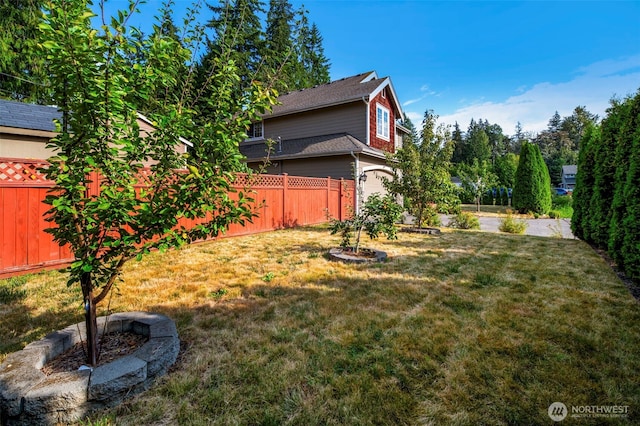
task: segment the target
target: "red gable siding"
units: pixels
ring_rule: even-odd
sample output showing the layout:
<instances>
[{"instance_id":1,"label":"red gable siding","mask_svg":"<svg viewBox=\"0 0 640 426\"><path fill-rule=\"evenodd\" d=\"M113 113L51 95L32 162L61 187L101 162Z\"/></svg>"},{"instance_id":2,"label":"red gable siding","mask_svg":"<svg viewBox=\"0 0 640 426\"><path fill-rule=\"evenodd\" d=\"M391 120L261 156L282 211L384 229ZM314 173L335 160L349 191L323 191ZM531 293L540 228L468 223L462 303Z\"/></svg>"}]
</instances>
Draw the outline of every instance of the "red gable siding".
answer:
<instances>
[{"instance_id":1,"label":"red gable siding","mask_svg":"<svg viewBox=\"0 0 640 426\"><path fill-rule=\"evenodd\" d=\"M385 151L392 153L394 152L395 130L395 112L390 101L390 95L385 87L385 89L369 102L369 124L370 146ZM378 103L389 110L389 140L377 137L377 107ZM387 93L385 97L382 97L383 93Z\"/></svg>"}]
</instances>

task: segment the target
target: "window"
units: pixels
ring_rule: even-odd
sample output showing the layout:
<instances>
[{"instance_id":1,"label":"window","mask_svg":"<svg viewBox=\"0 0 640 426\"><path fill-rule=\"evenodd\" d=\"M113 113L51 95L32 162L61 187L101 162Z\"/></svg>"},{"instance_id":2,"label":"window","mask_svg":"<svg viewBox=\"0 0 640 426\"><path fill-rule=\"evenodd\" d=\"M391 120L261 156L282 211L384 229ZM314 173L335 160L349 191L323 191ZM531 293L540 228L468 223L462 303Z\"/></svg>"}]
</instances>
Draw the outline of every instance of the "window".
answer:
<instances>
[{"instance_id":1,"label":"window","mask_svg":"<svg viewBox=\"0 0 640 426\"><path fill-rule=\"evenodd\" d=\"M263 138L263 122L259 122L255 123L252 123L249 127L247 134L249 139L256 139Z\"/></svg>"},{"instance_id":2,"label":"window","mask_svg":"<svg viewBox=\"0 0 640 426\"><path fill-rule=\"evenodd\" d=\"M377 136L386 140L389 140L390 135L389 130L390 121L389 110L381 105L377 104L377 130L376 132Z\"/></svg>"}]
</instances>

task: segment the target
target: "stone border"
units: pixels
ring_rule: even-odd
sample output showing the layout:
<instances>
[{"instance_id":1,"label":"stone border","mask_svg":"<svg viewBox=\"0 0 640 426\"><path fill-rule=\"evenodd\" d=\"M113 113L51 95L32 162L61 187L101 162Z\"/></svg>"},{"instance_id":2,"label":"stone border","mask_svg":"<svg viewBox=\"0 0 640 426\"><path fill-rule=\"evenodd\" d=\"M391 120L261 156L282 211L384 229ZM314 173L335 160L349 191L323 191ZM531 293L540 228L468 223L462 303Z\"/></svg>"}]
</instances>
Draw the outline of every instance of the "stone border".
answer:
<instances>
[{"instance_id":1,"label":"stone border","mask_svg":"<svg viewBox=\"0 0 640 426\"><path fill-rule=\"evenodd\" d=\"M150 339L135 352L93 369L57 373L46 376L40 369L49 361L84 339L86 335L84 322L66 328L49 334L43 339L29 344L21 351L10 354L0 366L0 420L2 425L28 425L69 423L78 421L92 411L121 403L124 398L147 389L156 377L166 374L170 366L176 361L180 346L175 323L165 315L143 312L126 312L98 318L98 333L131 332L146 336Z\"/></svg>"},{"instance_id":2,"label":"stone border","mask_svg":"<svg viewBox=\"0 0 640 426\"><path fill-rule=\"evenodd\" d=\"M366 249L374 252L375 257L369 257L371 258L355 256L345 252L343 248L332 248L329 252L329 256L331 260L335 260L340 261L347 263L363 263L382 262L387 260L387 253L383 251L376 250L370 249Z\"/></svg>"},{"instance_id":3,"label":"stone border","mask_svg":"<svg viewBox=\"0 0 640 426\"><path fill-rule=\"evenodd\" d=\"M439 235L441 234L441 230L437 228L432 228L428 227L424 228L418 228L413 227L409 228L401 228L401 232L414 233L422 234L435 235Z\"/></svg>"}]
</instances>

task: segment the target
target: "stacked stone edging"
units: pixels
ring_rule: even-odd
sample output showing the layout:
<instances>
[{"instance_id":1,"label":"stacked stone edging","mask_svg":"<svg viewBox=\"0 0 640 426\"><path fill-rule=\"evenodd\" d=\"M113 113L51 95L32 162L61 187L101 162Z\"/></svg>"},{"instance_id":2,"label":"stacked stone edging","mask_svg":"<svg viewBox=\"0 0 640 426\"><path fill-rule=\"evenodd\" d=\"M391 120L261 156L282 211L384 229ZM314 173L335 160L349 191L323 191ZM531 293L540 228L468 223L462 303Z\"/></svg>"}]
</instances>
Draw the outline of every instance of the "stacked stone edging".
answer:
<instances>
[{"instance_id":1,"label":"stacked stone edging","mask_svg":"<svg viewBox=\"0 0 640 426\"><path fill-rule=\"evenodd\" d=\"M165 315L142 312L127 312L98 318L98 333L132 332L146 336L150 339L135 352L93 369L57 373L47 376L40 370L46 363L86 338L85 323L80 323L52 333L41 340L28 345L21 351L9 355L0 366L0 420L2 425L46 425L75 422L91 411L119 404L127 396L146 390L156 377L166 374L170 366L176 361L179 350L179 341L175 323Z\"/></svg>"}]
</instances>

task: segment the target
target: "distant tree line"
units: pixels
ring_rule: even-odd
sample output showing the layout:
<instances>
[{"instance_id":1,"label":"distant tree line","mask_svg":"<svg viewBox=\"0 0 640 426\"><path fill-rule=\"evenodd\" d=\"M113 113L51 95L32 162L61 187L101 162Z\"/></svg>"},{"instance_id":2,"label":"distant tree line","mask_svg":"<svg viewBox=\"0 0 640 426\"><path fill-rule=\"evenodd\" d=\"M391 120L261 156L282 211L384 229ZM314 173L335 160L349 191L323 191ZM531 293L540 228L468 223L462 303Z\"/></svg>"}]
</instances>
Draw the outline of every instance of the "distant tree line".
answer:
<instances>
[{"instance_id":1,"label":"distant tree line","mask_svg":"<svg viewBox=\"0 0 640 426\"><path fill-rule=\"evenodd\" d=\"M224 0L206 4L211 17L200 28L209 34L200 57L195 58L195 63L184 64L184 79L190 79L190 73L195 73L197 78L192 80L195 87L208 87L207 83L213 76L208 74L212 62L225 55L225 60L232 61L239 67L241 82L240 91L257 81L277 90L281 93L311 87L329 82L330 63L324 53L323 39L316 24L310 23L308 13L303 7L295 12L289 0L269 0L268 5L258 0ZM0 98L45 104L52 103L47 62L36 45L39 21L45 0L0 0L0 26L3 30L0 34ZM145 39L159 34L172 37L181 43L194 38L196 34L181 34L174 22L175 2L167 0L158 11L159 21L148 35L140 31L135 35L141 46ZM144 64L149 52L138 51L129 58L132 64ZM207 98L207 93L194 91L199 100ZM207 109L203 102L199 104L205 114Z\"/></svg>"},{"instance_id":2,"label":"distant tree line","mask_svg":"<svg viewBox=\"0 0 640 426\"><path fill-rule=\"evenodd\" d=\"M588 125L581 142L576 185L574 193L574 214L572 220L572 230L576 236L601 249L606 250L621 269L629 276L635 279L640 278L640 90L634 95L621 100L612 100L605 117L599 125Z\"/></svg>"}]
</instances>

